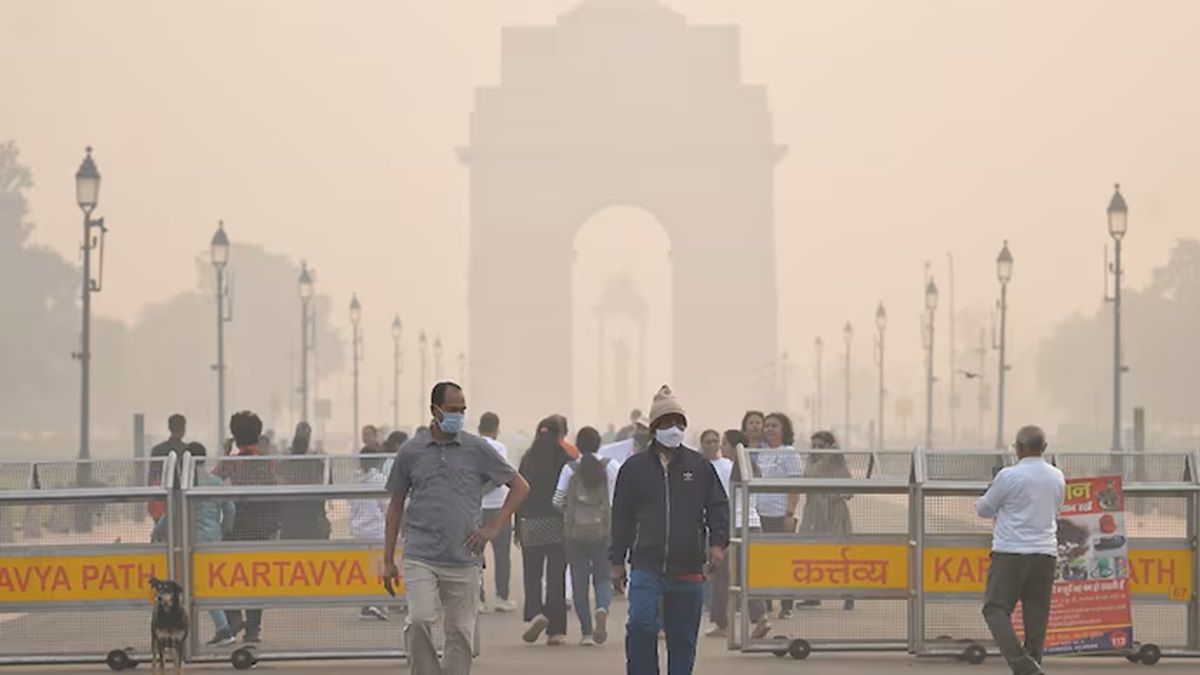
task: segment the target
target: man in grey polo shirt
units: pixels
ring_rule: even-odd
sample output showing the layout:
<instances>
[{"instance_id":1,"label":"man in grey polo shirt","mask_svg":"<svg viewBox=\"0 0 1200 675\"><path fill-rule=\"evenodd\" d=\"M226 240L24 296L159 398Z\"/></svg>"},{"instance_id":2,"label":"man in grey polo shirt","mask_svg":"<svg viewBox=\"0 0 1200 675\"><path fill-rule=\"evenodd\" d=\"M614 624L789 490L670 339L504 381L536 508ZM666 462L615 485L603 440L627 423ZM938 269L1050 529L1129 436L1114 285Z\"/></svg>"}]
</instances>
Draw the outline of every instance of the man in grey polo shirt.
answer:
<instances>
[{"instance_id":1,"label":"man in grey polo shirt","mask_svg":"<svg viewBox=\"0 0 1200 675\"><path fill-rule=\"evenodd\" d=\"M468 675L473 655L473 633L477 617L480 565L485 545L494 539L529 491L528 483L483 439L462 430L467 402L460 385L443 381L433 388L431 400L432 425L401 446L386 484L391 496L386 522L383 575L385 587L392 594L396 580L402 578L409 609L404 638L413 675ZM482 495L500 484L511 488L499 512L490 523L482 524ZM439 599L443 608L445 643L443 660L440 664L431 631ZM403 522L402 577L394 558ZM405 499L411 499L406 512Z\"/></svg>"}]
</instances>

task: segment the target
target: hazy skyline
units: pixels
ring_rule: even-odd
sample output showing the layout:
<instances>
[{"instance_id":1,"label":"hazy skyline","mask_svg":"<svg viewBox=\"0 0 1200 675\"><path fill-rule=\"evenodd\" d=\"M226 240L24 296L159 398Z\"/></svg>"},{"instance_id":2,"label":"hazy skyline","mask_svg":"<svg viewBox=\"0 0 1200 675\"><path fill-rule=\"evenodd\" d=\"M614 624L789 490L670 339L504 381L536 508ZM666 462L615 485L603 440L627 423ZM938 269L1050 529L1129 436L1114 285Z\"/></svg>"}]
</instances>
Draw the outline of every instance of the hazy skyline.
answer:
<instances>
[{"instance_id":1,"label":"hazy skyline","mask_svg":"<svg viewBox=\"0 0 1200 675\"><path fill-rule=\"evenodd\" d=\"M1200 48L1191 27L1200 24L1200 6L1193 2L828 2L679 0L667 3L695 24L740 24L743 81L766 86L777 139L791 150L776 172L776 224L780 341L797 366L808 366L813 336L822 333L835 360L844 321L855 322L857 364L869 363L874 309L881 300L889 310L889 362L911 386L917 388L923 263L930 260L943 293L937 316L944 346L947 301L946 251L955 254L958 306L982 312L997 297L994 258L1007 238L1016 260L1010 297L1013 414L1036 410L1030 401L1013 400L1033 387L1034 343L1071 312L1095 310L1101 296L1104 213L1114 182L1121 182L1131 208L1125 260L1128 285L1142 285L1176 238L1196 234L1200 208L1190 190L1200 175ZM466 143L474 88L500 82L500 37L505 26L553 23L575 0L484 2L213 2L197 5L52 3L10 0L0 32L0 74L9 104L0 108L0 138L16 139L37 183L30 193L34 238L76 261L81 219L73 197L73 174L89 143L104 177L98 211L110 225L103 292L94 299L97 313L134 321L141 307L195 286L194 258L205 252L218 220L224 219L231 238L307 261L320 272L321 290L344 307L356 291L363 304L368 372L390 373L389 322L400 311L410 355L420 327L445 339L448 372L466 339L467 173L453 150ZM977 342L973 332L959 337L964 351ZM841 407L826 400L826 420Z\"/></svg>"}]
</instances>

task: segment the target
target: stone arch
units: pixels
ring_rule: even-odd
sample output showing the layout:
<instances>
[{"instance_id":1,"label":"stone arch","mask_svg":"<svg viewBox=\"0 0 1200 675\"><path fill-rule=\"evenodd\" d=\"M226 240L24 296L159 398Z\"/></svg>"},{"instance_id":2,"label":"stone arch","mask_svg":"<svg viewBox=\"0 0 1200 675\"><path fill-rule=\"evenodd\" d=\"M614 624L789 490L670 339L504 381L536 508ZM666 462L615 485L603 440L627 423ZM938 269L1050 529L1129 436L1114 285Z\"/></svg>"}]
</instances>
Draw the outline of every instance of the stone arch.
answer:
<instances>
[{"instance_id":1,"label":"stone arch","mask_svg":"<svg viewBox=\"0 0 1200 675\"><path fill-rule=\"evenodd\" d=\"M615 203L633 205L654 215L670 238L673 281L674 387L697 425L731 424L744 406L773 406L779 395L754 380L755 366L776 359L777 310L774 247L774 166L785 153L775 141L764 88L741 83L739 33L735 26L694 26L656 0L585 0L550 26L506 28L502 37L501 84L478 89L471 119L470 145L459 152L470 173L469 348L473 358L471 406L497 410L510 428L527 428L546 413L572 410L571 266L574 237L592 214ZM578 420L571 425L602 424L610 420ZM660 382L642 394L647 405Z\"/></svg>"}]
</instances>

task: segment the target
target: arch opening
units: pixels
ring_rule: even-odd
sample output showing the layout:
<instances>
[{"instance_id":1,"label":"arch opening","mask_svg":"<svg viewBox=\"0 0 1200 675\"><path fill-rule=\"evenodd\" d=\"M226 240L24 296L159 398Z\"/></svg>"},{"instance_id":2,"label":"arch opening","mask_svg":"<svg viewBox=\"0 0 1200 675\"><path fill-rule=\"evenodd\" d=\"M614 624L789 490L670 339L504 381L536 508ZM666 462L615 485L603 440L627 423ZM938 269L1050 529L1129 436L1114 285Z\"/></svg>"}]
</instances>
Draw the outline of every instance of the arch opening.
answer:
<instances>
[{"instance_id":1,"label":"arch opening","mask_svg":"<svg viewBox=\"0 0 1200 675\"><path fill-rule=\"evenodd\" d=\"M647 411L655 389L673 376L673 274L669 233L655 215L637 206L610 206L593 213L578 227L572 246L572 384L574 428L589 424L604 432L610 423L619 428L625 424L632 409Z\"/></svg>"}]
</instances>

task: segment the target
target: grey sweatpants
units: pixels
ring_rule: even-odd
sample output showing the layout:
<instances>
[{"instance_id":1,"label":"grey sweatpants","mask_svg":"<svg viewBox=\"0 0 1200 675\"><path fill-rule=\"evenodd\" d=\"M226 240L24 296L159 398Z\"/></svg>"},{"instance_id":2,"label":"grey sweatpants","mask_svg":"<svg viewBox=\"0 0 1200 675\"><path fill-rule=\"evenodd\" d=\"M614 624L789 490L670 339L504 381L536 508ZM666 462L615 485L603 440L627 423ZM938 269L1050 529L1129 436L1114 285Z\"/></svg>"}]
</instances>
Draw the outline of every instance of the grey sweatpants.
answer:
<instances>
[{"instance_id":1,"label":"grey sweatpants","mask_svg":"<svg viewBox=\"0 0 1200 675\"><path fill-rule=\"evenodd\" d=\"M987 576L985 602L982 613L998 648L1015 675L1031 675L1042 672L1040 667L1047 628L1055 573L1056 558L1048 555L1032 554L1017 554L993 552ZM1025 642L1020 642L1012 625L1011 615L1018 601L1022 603L1022 614Z\"/></svg>"}]
</instances>

